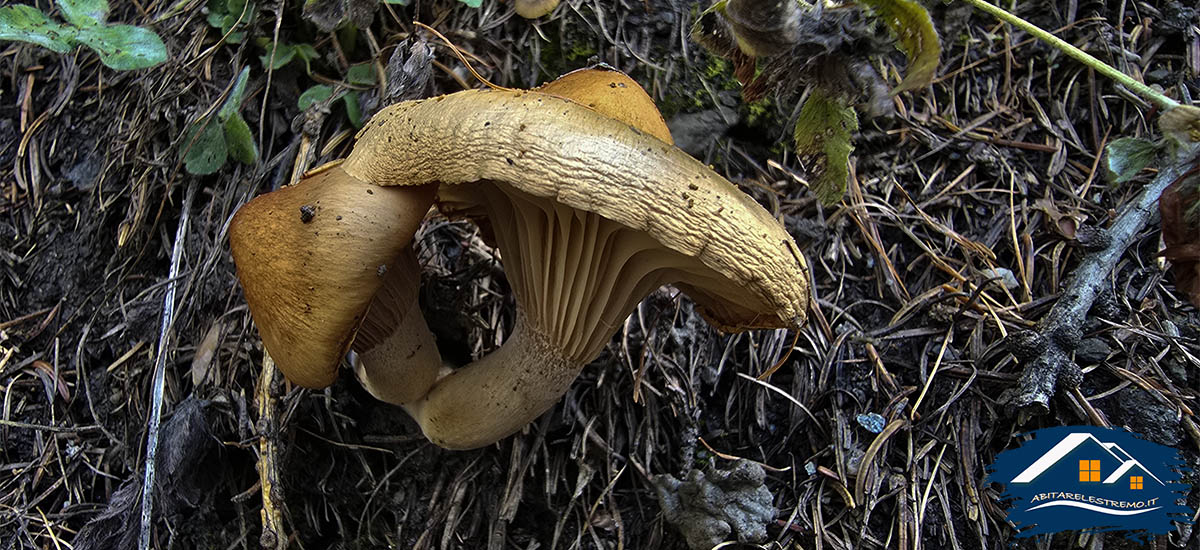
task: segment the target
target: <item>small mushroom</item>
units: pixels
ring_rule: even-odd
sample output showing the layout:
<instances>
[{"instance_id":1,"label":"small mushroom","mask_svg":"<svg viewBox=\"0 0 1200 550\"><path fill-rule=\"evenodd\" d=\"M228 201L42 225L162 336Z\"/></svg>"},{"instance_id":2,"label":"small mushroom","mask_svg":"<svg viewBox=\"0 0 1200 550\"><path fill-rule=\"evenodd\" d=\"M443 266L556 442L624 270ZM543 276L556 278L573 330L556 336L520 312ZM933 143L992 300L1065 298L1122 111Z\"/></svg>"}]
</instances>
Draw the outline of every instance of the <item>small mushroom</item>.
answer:
<instances>
[{"instance_id":1,"label":"small mushroom","mask_svg":"<svg viewBox=\"0 0 1200 550\"><path fill-rule=\"evenodd\" d=\"M539 18L552 12L559 4L559 0L514 0L514 8L517 14L526 19L534 19Z\"/></svg>"},{"instance_id":2,"label":"small mushroom","mask_svg":"<svg viewBox=\"0 0 1200 550\"><path fill-rule=\"evenodd\" d=\"M401 276L403 271L388 269L407 247L432 202L435 186L381 187L348 175L340 165L326 165L312 172L295 185L256 197L240 208L229 226L231 249L248 304L263 341L281 371L291 382L310 388L326 388L336 377L337 366L353 339L370 301L387 278Z\"/></svg>"},{"instance_id":3,"label":"small mushroom","mask_svg":"<svg viewBox=\"0 0 1200 550\"><path fill-rule=\"evenodd\" d=\"M475 90L395 105L377 114L362 131L357 145L342 167L353 177L386 186L441 184L440 207L449 213L485 217L500 251L519 306L513 334L498 350L437 380L424 398L403 403L430 440L446 448L465 449L487 445L520 429L558 401L582 368L595 358L636 304L654 288L671 283L688 294L711 323L728 332L752 328L801 327L809 301L807 265L791 237L760 205L701 163L665 141L646 123L631 124L555 94L554 85L537 91ZM366 378L380 380L389 373L440 370L440 363L414 367L407 358L374 354L375 366L364 356ZM409 315L389 338L402 338L424 320Z\"/></svg>"}]
</instances>

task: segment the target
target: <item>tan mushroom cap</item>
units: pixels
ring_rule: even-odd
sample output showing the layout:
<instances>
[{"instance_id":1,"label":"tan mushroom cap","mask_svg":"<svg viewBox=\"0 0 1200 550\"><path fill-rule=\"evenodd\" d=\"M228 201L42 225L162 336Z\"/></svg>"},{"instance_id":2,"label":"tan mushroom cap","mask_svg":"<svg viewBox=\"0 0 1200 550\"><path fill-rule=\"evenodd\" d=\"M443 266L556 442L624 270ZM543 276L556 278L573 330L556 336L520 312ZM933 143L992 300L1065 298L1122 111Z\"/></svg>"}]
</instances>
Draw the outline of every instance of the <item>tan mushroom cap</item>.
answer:
<instances>
[{"instance_id":1,"label":"tan mushroom cap","mask_svg":"<svg viewBox=\"0 0 1200 550\"><path fill-rule=\"evenodd\" d=\"M570 72L533 90L533 91L559 96L577 102L605 116L622 121L669 144L674 143L666 123L653 100L637 82L626 74L606 65L600 65Z\"/></svg>"},{"instance_id":2,"label":"tan mushroom cap","mask_svg":"<svg viewBox=\"0 0 1200 550\"><path fill-rule=\"evenodd\" d=\"M559 0L514 0L514 8L517 14L526 19L535 19L551 13L559 4Z\"/></svg>"},{"instance_id":3,"label":"tan mushroom cap","mask_svg":"<svg viewBox=\"0 0 1200 550\"><path fill-rule=\"evenodd\" d=\"M696 281L676 281L701 307L707 318L722 330L802 326L809 301L807 265L791 237L770 214L746 194L688 154L621 121L606 117L573 101L536 92L470 90L431 99L401 103L379 112L361 132L359 142L343 166L349 174L384 185L461 184L497 183L494 187L529 200L555 198L555 208L535 207L548 213L560 207L593 213L620 226L644 234L664 249L697 261L705 270ZM480 197L476 204L491 205L497 197ZM507 257L516 252L502 249ZM605 321L614 321L615 311Z\"/></svg>"},{"instance_id":4,"label":"tan mushroom cap","mask_svg":"<svg viewBox=\"0 0 1200 550\"><path fill-rule=\"evenodd\" d=\"M627 75L607 65L602 64L592 67L579 69L563 75L534 89L538 92L549 94L576 102L602 115L624 122L638 131L647 133L669 144L674 143L668 127L653 100L637 82ZM468 218L478 225L485 241L490 245L496 246L490 221L469 193L457 186L447 186L439 189L437 200L440 210L445 213L451 213L457 217Z\"/></svg>"},{"instance_id":5,"label":"tan mushroom cap","mask_svg":"<svg viewBox=\"0 0 1200 550\"><path fill-rule=\"evenodd\" d=\"M567 99L539 92L469 91L396 105L374 116L344 166L348 173L385 185L420 185L436 181L453 200L438 203L441 208L486 217L493 231L518 302L517 326L502 348L438 380L424 399L406 405L430 440L445 447L463 449L487 445L518 430L557 402L583 366L594 359L638 301L659 285L674 284L689 294L712 323L725 330L765 327L798 327L804 323L809 299L807 265L790 236L761 206L700 162L646 131Z\"/></svg>"},{"instance_id":6,"label":"tan mushroom cap","mask_svg":"<svg viewBox=\"0 0 1200 550\"><path fill-rule=\"evenodd\" d=\"M240 208L229 226L231 250L250 310L265 345L280 370L292 383L311 388L324 388L334 381L340 360L349 347L369 302L380 287L390 265L408 245L432 201L434 186L383 188L352 177L339 166L325 166L293 185L255 198Z\"/></svg>"}]
</instances>

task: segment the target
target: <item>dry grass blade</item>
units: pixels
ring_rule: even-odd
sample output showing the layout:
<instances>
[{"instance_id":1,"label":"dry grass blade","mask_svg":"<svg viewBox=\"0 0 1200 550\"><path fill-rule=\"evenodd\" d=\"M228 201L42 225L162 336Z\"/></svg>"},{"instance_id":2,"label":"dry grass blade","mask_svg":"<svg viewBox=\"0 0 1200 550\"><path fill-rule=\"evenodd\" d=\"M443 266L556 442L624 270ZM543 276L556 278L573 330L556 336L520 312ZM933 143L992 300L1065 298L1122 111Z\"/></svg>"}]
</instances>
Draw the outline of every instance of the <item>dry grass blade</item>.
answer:
<instances>
[{"instance_id":1,"label":"dry grass blade","mask_svg":"<svg viewBox=\"0 0 1200 550\"><path fill-rule=\"evenodd\" d=\"M180 218L175 235L163 301L162 312L151 389L151 405L147 439L141 502L141 518L138 543L139 550L150 549L158 453L162 410L163 406L167 356L171 345L171 332L174 326L175 319L177 279L180 271L182 254L186 240L190 209L195 191L195 186L189 186L182 205Z\"/></svg>"}]
</instances>

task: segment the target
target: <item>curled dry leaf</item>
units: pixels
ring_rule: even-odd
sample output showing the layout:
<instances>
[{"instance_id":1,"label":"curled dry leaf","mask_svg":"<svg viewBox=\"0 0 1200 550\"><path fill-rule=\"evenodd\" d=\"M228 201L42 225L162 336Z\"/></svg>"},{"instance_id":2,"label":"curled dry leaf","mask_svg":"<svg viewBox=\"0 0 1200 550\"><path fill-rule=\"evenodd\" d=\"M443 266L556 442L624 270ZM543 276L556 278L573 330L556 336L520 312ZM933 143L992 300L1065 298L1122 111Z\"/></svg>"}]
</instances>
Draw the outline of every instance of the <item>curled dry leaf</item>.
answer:
<instances>
[{"instance_id":1,"label":"curled dry leaf","mask_svg":"<svg viewBox=\"0 0 1200 550\"><path fill-rule=\"evenodd\" d=\"M1067 212L1060 210L1057 204L1052 200L1048 198L1042 198L1035 201L1034 205L1035 209L1042 211L1050 219L1052 228L1063 237L1075 241L1077 230L1088 217L1076 209L1071 209Z\"/></svg>"},{"instance_id":2,"label":"curled dry leaf","mask_svg":"<svg viewBox=\"0 0 1200 550\"><path fill-rule=\"evenodd\" d=\"M193 386L199 386L208 378L223 330L223 323L218 319L212 325L201 342L197 347L192 361L190 370Z\"/></svg>"}]
</instances>

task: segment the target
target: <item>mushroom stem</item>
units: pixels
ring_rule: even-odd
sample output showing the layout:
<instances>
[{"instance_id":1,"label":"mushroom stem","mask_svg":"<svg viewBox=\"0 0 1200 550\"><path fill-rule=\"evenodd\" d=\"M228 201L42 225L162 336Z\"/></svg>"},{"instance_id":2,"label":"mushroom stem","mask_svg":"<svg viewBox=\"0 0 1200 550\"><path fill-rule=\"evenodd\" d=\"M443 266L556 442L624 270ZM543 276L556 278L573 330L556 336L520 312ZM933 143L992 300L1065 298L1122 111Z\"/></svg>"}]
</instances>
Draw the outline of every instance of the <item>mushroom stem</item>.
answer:
<instances>
[{"instance_id":1,"label":"mushroom stem","mask_svg":"<svg viewBox=\"0 0 1200 550\"><path fill-rule=\"evenodd\" d=\"M406 407L420 425L426 437L435 444L451 450L466 450L488 445L516 432L553 406L564 394L586 363L567 358L540 329L519 313L513 332L500 348L465 367L456 370L439 380L424 399Z\"/></svg>"},{"instance_id":2,"label":"mushroom stem","mask_svg":"<svg viewBox=\"0 0 1200 550\"><path fill-rule=\"evenodd\" d=\"M401 406L411 403L426 395L437 378L442 362L435 340L424 319L419 306L420 266L411 246L405 249L395 263L387 269L382 286L373 299L352 348L359 353L360 360L355 366L356 374L362 385L377 399Z\"/></svg>"}]
</instances>

